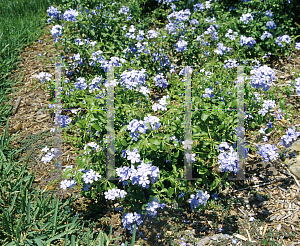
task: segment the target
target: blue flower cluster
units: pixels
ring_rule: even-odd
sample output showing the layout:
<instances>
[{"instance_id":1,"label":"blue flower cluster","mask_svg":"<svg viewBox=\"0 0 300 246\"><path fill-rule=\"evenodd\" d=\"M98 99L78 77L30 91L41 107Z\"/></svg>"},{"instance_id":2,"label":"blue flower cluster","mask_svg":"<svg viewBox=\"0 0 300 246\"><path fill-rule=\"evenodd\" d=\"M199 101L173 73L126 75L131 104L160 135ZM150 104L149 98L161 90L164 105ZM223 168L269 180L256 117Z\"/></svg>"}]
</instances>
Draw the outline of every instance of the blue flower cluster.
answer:
<instances>
[{"instance_id":1,"label":"blue flower cluster","mask_svg":"<svg viewBox=\"0 0 300 246\"><path fill-rule=\"evenodd\" d=\"M40 72L39 75L36 76L37 80L38 78L42 84L43 83L46 81L50 81L52 76L51 74L43 72Z\"/></svg>"},{"instance_id":2,"label":"blue flower cluster","mask_svg":"<svg viewBox=\"0 0 300 246\"><path fill-rule=\"evenodd\" d=\"M232 146L228 146L230 145L226 142L222 142L219 146L219 149L221 153L218 156L218 163L222 164L218 167L221 169L221 172L233 172L237 173L237 152L235 152Z\"/></svg>"},{"instance_id":3,"label":"blue flower cluster","mask_svg":"<svg viewBox=\"0 0 300 246\"><path fill-rule=\"evenodd\" d=\"M68 11L67 9L63 15L64 20L67 21L77 22L76 19L76 18L79 14L76 10L70 9Z\"/></svg>"},{"instance_id":4,"label":"blue flower cluster","mask_svg":"<svg viewBox=\"0 0 300 246\"><path fill-rule=\"evenodd\" d=\"M161 111L167 110L166 105L167 105L166 98L170 98L170 96L168 95L166 96L162 96L164 97L160 99L158 104L156 103L152 105L152 109L156 112L158 110L163 110Z\"/></svg>"},{"instance_id":5,"label":"blue flower cluster","mask_svg":"<svg viewBox=\"0 0 300 246\"><path fill-rule=\"evenodd\" d=\"M232 49L232 48L225 47L223 43L218 43L218 49L214 50L214 52L222 56L225 52L229 53Z\"/></svg>"},{"instance_id":6,"label":"blue flower cluster","mask_svg":"<svg viewBox=\"0 0 300 246\"><path fill-rule=\"evenodd\" d=\"M256 144L256 147L260 150L257 153L263 158L265 163L267 163L271 160L276 160L276 159L279 155L276 151L279 149L273 145L269 144L266 144L259 147Z\"/></svg>"},{"instance_id":7,"label":"blue flower cluster","mask_svg":"<svg viewBox=\"0 0 300 246\"><path fill-rule=\"evenodd\" d=\"M157 52L156 51L153 55L153 59L151 59L155 62L160 61L160 67L164 68L170 66L171 66L171 62L169 57L165 54L161 54ZM159 69L160 71L160 68Z\"/></svg>"},{"instance_id":8,"label":"blue flower cluster","mask_svg":"<svg viewBox=\"0 0 300 246\"><path fill-rule=\"evenodd\" d=\"M84 150L88 149L87 148L87 147L91 147L93 150L98 151L99 151L100 146L95 143L96 142L90 142L92 143L88 143L84 146ZM88 154L91 152L89 151L85 151L84 154Z\"/></svg>"},{"instance_id":9,"label":"blue flower cluster","mask_svg":"<svg viewBox=\"0 0 300 246\"><path fill-rule=\"evenodd\" d=\"M276 103L275 100L264 100L263 104L263 108L262 109L258 111L258 113L264 116L265 116L266 112L267 114L268 112L271 108L275 108L276 107Z\"/></svg>"},{"instance_id":10,"label":"blue flower cluster","mask_svg":"<svg viewBox=\"0 0 300 246\"><path fill-rule=\"evenodd\" d=\"M75 88L78 90L84 90L88 87L85 81L85 78L81 77L79 77L74 84L75 84Z\"/></svg>"},{"instance_id":11,"label":"blue flower cluster","mask_svg":"<svg viewBox=\"0 0 300 246\"><path fill-rule=\"evenodd\" d=\"M247 37L243 35L241 35L239 43L242 46L246 46L247 48L247 45L250 49L254 47L254 44L256 44L256 41L251 37Z\"/></svg>"},{"instance_id":12,"label":"blue flower cluster","mask_svg":"<svg viewBox=\"0 0 300 246\"><path fill-rule=\"evenodd\" d=\"M69 188L72 189L75 185L76 187L76 184L75 179L71 179L73 180L65 180L61 181L60 186L60 188L65 189Z\"/></svg>"},{"instance_id":13,"label":"blue flower cluster","mask_svg":"<svg viewBox=\"0 0 300 246\"><path fill-rule=\"evenodd\" d=\"M146 82L146 69L142 69L141 71L134 70L122 72L120 84L128 89L133 89L131 88L139 86L143 87L143 86ZM147 87L144 88L145 94L149 90L145 90ZM142 89L142 88L140 89L141 91ZM149 92L150 94L150 91Z\"/></svg>"},{"instance_id":14,"label":"blue flower cluster","mask_svg":"<svg viewBox=\"0 0 300 246\"><path fill-rule=\"evenodd\" d=\"M272 34L267 31L266 31L262 34L261 39L261 40L265 40L265 38L271 38L272 36Z\"/></svg>"},{"instance_id":15,"label":"blue flower cluster","mask_svg":"<svg viewBox=\"0 0 300 246\"><path fill-rule=\"evenodd\" d=\"M178 12L175 11L168 15L168 19L169 23L166 25L165 30L167 30L169 34L171 34L176 35L179 30L182 29L184 30L180 33L178 33L178 36L184 34L185 30L187 27L188 26L184 24L184 20L185 21L189 20L189 15L190 17L191 13L189 9L185 9L187 10L182 10Z\"/></svg>"},{"instance_id":16,"label":"blue flower cluster","mask_svg":"<svg viewBox=\"0 0 300 246\"><path fill-rule=\"evenodd\" d=\"M125 36L131 39L135 40L140 41L144 40L144 36L145 34L143 30L138 30L138 33L135 33L135 32L137 29L132 25L131 25L129 30L128 30L129 32L125 34Z\"/></svg>"},{"instance_id":17,"label":"blue flower cluster","mask_svg":"<svg viewBox=\"0 0 300 246\"><path fill-rule=\"evenodd\" d=\"M77 62L75 62L75 61L79 61L78 62L78 65L82 66L83 64L83 60L81 57L80 59L80 54L78 53L76 54L74 54L73 57L71 57L69 58L74 60L74 62L73 61L72 66L69 68L73 69L77 64ZM83 59L85 60L85 58Z\"/></svg>"},{"instance_id":18,"label":"blue flower cluster","mask_svg":"<svg viewBox=\"0 0 300 246\"><path fill-rule=\"evenodd\" d=\"M123 6L122 6L118 13L119 14L125 13L123 14L127 15L129 12L129 7Z\"/></svg>"},{"instance_id":19,"label":"blue flower cluster","mask_svg":"<svg viewBox=\"0 0 300 246\"><path fill-rule=\"evenodd\" d=\"M91 59L92 61L88 64L91 66L95 66L95 62L103 64L101 63L106 60L105 59L101 54L100 56L100 54L104 53L100 50L96 51L93 51Z\"/></svg>"},{"instance_id":20,"label":"blue flower cluster","mask_svg":"<svg viewBox=\"0 0 300 246\"><path fill-rule=\"evenodd\" d=\"M260 93L256 92L254 92L255 99L255 103L258 103L258 99L259 100L263 99L260 97Z\"/></svg>"},{"instance_id":21,"label":"blue flower cluster","mask_svg":"<svg viewBox=\"0 0 300 246\"><path fill-rule=\"evenodd\" d=\"M209 17L204 20L208 23L216 23L216 18L215 17L209 18Z\"/></svg>"},{"instance_id":22,"label":"blue flower cluster","mask_svg":"<svg viewBox=\"0 0 300 246\"><path fill-rule=\"evenodd\" d=\"M58 35L62 36L63 35L62 32L62 26L60 25L56 25L52 27L51 32L52 35L54 39L54 41L56 44L59 40Z\"/></svg>"},{"instance_id":23,"label":"blue flower cluster","mask_svg":"<svg viewBox=\"0 0 300 246\"><path fill-rule=\"evenodd\" d=\"M154 30L149 30L148 32L147 39L153 38L157 38L158 36L157 32Z\"/></svg>"},{"instance_id":24,"label":"blue flower cluster","mask_svg":"<svg viewBox=\"0 0 300 246\"><path fill-rule=\"evenodd\" d=\"M144 121L138 121L137 119L133 119L129 124L127 127L127 130L131 131L131 132L130 136L136 141L139 136L138 131L142 133L146 133L146 131L148 128L146 125L146 123L150 123L153 131L155 127L157 130L161 125L160 121L159 123L159 118L155 116L150 116L152 115L148 114L148 117L144 117Z\"/></svg>"},{"instance_id":25,"label":"blue flower cluster","mask_svg":"<svg viewBox=\"0 0 300 246\"><path fill-rule=\"evenodd\" d=\"M213 91L211 86L210 88L206 88L205 91L205 92L202 96L203 98L207 98L206 97L211 99L212 98L214 97Z\"/></svg>"},{"instance_id":26,"label":"blue flower cluster","mask_svg":"<svg viewBox=\"0 0 300 246\"><path fill-rule=\"evenodd\" d=\"M157 198L155 197L152 202L150 202L147 204L146 211L148 211L150 216L155 217L157 214L157 209L159 208L163 209L165 207L165 203L160 204Z\"/></svg>"},{"instance_id":27,"label":"blue flower cluster","mask_svg":"<svg viewBox=\"0 0 300 246\"><path fill-rule=\"evenodd\" d=\"M225 70L226 69L228 68L229 69L236 67L240 66L239 65L235 59L230 59L223 61L227 64L224 65Z\"/></svg>"},{"instance_id":28,"label":"blue flower cluster","mask_svg":"<svg viewBox=\"0 0 300 246\"><path fill-rule=\"evenodd\" d=\"M104 192L105 196L105 199L110 200L115 200L117 198L123 198L125 197L127 193L126 191L115 188L111 189L106 192Z\"/></svg>"},{"instance_id":29,"label":"blue flower cluster","mask_svg":"<svg viewBox=\"0 0 300 246\"><path fill-rule=\"evenodd\" d=\"M86 173L82 176L82 180L84 183L84 187L81 189L84 191L88 191L91 186L90 184L91 184L95 181L102 177L101 176L98 172L96 172L91 169L87 170L81 169L78 171L83 171L81 172ZM70 189L76 185L76 182L74 178L71 180L65 180L61 181L60 186L60 188L67 189L65 188L70 188ZM66 166L64 170L62 171L65 171L70 168L72 169L73 168L72 164L71 166ZM74 170L74 174L75 176L75 172Z\"/></svg>"},{"instance_id":30,"label":"blue flower cluster","mask_svg":"<svg viewBox=\"0 0 300 246\"><path fill-rule=\"evenodd\" d=\"M142 218L141 220L141 215L135 212L133 213L125 213L122 217L122 222L125 229L130 230L130 233L133 234L134 225L135 223L137 224L136 229L138 229L138 226L142 224L143 222Z\"/></svg>"},{"instance_id":31,"label":"blue flower cluster","mask_svg":"<svg viewBox=\"0 0 300 246\"><path fill-rule=\"evenodd\" d=\"M127 181L129 178L132 182L132 186L136 184L140 186L144 189L148 189L150 186L150 180L148 180L148 175L152 178L151 180L151 184L153 184L157 181L159 172L160 172L158 167L156 166L152 166L151 162L148 163L150 164L146 164L139 158L139 154L130 152L128 152L128 159L132 161L132 159L130 159L130 155L133 154L132 158L135 158L134 162L135 161L142 163L135 169L134 165L130 165L132 166L130 168L125 166L126 167L118 168L116 170L117 174L120 178L119 182L122 182L123 185L127 185ZM125 153L124 151L123 154Z\"/></svg>"},{"instance_id":32,"label":"blue flower cluster","mask_svg":"<svg viewBox=\"0 0 300 246\"><path fill-rule=\"evenodd\" d=\"M266 27L271 30L274 30L276 26L275 22L273 21L269 21L266 23Z\"/></svg>"},{"instance_id":33,"label":"blue flower cluster","mask_svg":"<svg viewBox=\"0 0 300 246\"><path fill-rule=\"evenodd\" d=\"M185 75L186 73L186 67L185 67L180 71L179 75ZM190 67L190 73L192 73L193 69L194 68ZM185 81L184 79L183 82Z\"/></svg>"},{"instance_id":34,"label":"blue flower cluster","mask_svg":"<svg viewBox=\"0 0 300 246\"><path fill-rule=\"evenodd\" d=\"M44 154L41 160L45 163L45 164L51 161L56 155L57 154L61 153L61 151L58 151L54 148L52 148L50 152L48 152L44 157ZM50 149L47 146L40 151L45 152L46 152Z\"/></svg>"},{"instance_id":35,"label":"blue flower cluster","mask_svg":"<svg viewBox=\"0 0 300 246\"><path fill-rule=\"evenodd\" d=\"M91 93L96 90L100 90L100 89L99 85L102 80L102 75L99 76L101 77L97 76L90 82L89 87L89 92Z\"/></svg>"},{"instance_id":36,"label":"blue flower cluster","mask_svg":"<svg viewBox=\"0 0 300 246\"><path fill-rule=\"evenodd\" d=\"M218 29L217 25L216 27L212 25L210 25L206 31L205 30L204 34L209 35L211 35L212 40L214 41L218 40L218 33L216 29L217 27Z\"/></svg>"},{"instance_id":37,"label":"blue flower cluster","mask_svg":"<svg viewBox=\"0 0 300 246\"><path fill-rule=\"evenodd\" d=\"M300 136L300 132L296 132L295 130L290 127L289 127L287 131L286 130L286 135L282 136L281 140L280 145L282 145L287 148L291 146L292 142L297 140L297 137Z\"/></svg>"},{"instance_id":38,"label":"blue flower cluster","mask_svg":"<svg viewBox=\"0 0 300 246\"><path fill-rule=\"evenodd\" d=\"M48 16L51 17L47 19L47 23L49 24L53 19L59 20L60 18L59 13L60 15L61 11L57 11L59 10L51 5L47 10Z\"/></svg>"},{"instance_id":39,"label":"blue flower cluster","mask_svg":"<svg viewBox=\"0 0 300 246\"><path fill-rule=\"evenodd\" d=\"M238 32L233 32L232 28L231 30L230 28L225 35L226 38L227 36L230 40L234 41L232 40L235 40L236 36L238 36Z\"/></svg>"},{"instance_id":40,"label":"blue flower cluster","mask_svg":"<svg viewBox=\"0 0 300 246\"><path fill-rule=\"evenodd\" d=\"M195 8L193 9L195 13L196 12L199 10L202 12L205 10L205 7L203 3L198 3L193 6Z\"/></svg>"},{"instance_id":41,"label":"blue flower cluster","mask_svg":"<svg viewBox=\"0 0 300 246\"><path fill-rule=\"evenodd\" d=\"M153 79L155 83L156 86L161 87L165 89L168 85L168 83L166 79L165 79L163 74L161 73L157 75L153 78Z\"/></svg>"},{"instance_id":42,"label":"blue flower cluster","mask_svg":"<svg viewBox=\"0 0 300 246\"><path fill-rule=\"evenodd\" d=\"M192 198L187 201L191 204L191 209L197 208L200 205L206 205L206 202L210 196L207 192L208 191L202 192L201 190L197 190L198 193L196 195L192 194L190 197Z\"/></svg>"},{"instance_id":43,"label":"blue flower cluster","mask_svg":"<svg viewBox=\"0 0 300 246\"><path fill-rule=\"evenodd\" d=\"M90 38L84 40L86 44L90 44L89 48L90 47L94 47L97 43L97 41L90 42L89 39ZM80 46L84 45L84 41L83 43L82 40L79 38L75 38L74 41L76 45L80 45Z\"/></svg>"},{"instance_id":44,"label":"blue flower cluster","mask_svg":"<svg viewBox=\"0 0 300 246\"><path fill-rule=\"evenodd\" d=\"M298 78L296 78L295 81L295 89L296 93L300 96L300 77Z\"/></svg>"},{"instance_id":45,"label":"blue flower cluster","mask_svg":"<svg viewBox=\"0 0 300 246\"><path fill-rule=\"evenodd\" d=\"M177 52L182 52L187 50L187 45L188 43L184 40L180 40L175 44L174 45L175 47Z\"/></svg>"},{"instance_id":46,"label":"blue flower cluster","mask_svg":"<svg viewBox=\"0 0 300 246\"><path fill-rule=\"evenodd\" d=\"M96 172L91 169L87 170L80 170L85 173L82 177L82 178L84 182L84 183L88 184L92 184L94 182L92 181L97 181L97 180L102 177L101 176L98 172Z\"/></svg>"},{"instance_id":47,"label":"blue flower cluster","mask_svg":"<svg viewBox=\"0 0 300 246\"><path fill-rule=\"evenodd\" d=\"M211 45L210 44L209 42L204 39L204 34L202 34L195 39L200 42L200 45L207 46Z\"/></svg>"},{"instance_id":48,"label":"blue flower cluster","mask_svg":"<svg viewBox=\"0 0 300 246\"><path fill-rule=\"evenodd\" d=\"M299 50L300 48L300 43L299 42L295 44L295 49Z\"/></svg>"},{"instance_id":49,"label":"blue flower cluster","mask_svg":"<svg viewBox=\"0 0 300 246\"><path fill-rule=\"evenodd\" d=\"M283 47L282 41L283 42L287 43L287 44L291 42L291 37L290 39L289 35L284 35L282 36L278 36L275 42L279 47Z\"/></svg>"},{"instance_id":50,"label":"blue flower cluster","mask_svg":"<svg viewBox=\"0 0 300 246\"><path fill-rule=\"evenodd\" d=\"M266 92L270 87L272 82L274 82L276 78L275 76L275 72L269 67L266 65L259 67L252 70L251 69L251 74L254 74L249 78L251 79L250 83L252 86L252 87L257 89L261 88Z\"/></svg>"},{"instance_id":51,"label":"blue flower cluster","mask_svg":"<svg viewBox=\"0 0 300 246\"><path fill-rule=\"evenodd\" d=\"M62 128L67 127L72 120L73 119L71 119L66 115L61 115L60 119L58 119L58 123L60 123Z\"/></svg>"},{"instance_id":52,"label":"blue flower cluster","mask_svg":"<svg viewBox=\"0 0 300 246\"><path fill-rule=\"evenodd\" d=\"M265 13L265 15L270 17L271 19L273 16L273 12L272 14L271 10L267 10Z\"/></svg>"},{"instance_id":53,"label":"blue flower cluster","mask_svg":"<svg viewBox=\"0 0 300 246\"><path fill-rule=\"evenodd\" d=\"M248 24L249 22L253 20L253 16L249 13L245 14L241 14L243 15L241 16L240 19L244 24Z\"/></svg>"}]
</instances>

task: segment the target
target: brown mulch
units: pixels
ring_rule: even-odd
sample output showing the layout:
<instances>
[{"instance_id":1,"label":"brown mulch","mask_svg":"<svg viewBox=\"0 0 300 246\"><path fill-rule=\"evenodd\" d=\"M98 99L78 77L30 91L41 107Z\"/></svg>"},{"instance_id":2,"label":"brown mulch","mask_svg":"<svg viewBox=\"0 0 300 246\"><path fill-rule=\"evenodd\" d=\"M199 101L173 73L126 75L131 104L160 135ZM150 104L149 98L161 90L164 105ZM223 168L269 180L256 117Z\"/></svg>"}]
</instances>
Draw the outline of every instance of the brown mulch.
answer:
<instances>
[{"instance_id":1,"label":"brown mulch","mask_svg":"<svg viewBox=\"0 0 300 246\"><path fill-rule=\"evenodd\" d=\"M36 173L33 188L38 187L52 191L56 186L51 182L60 178L59 173L51 173L55 168L51 162L46 164L41 161L41 149L46 146L50 147L53 142L53 135L47 134L53 126L53 118L47 109L50 102L50 95L46 90L45 85L36 80L33 76L43 72L55 74L54 63L49 60L60 55L56 52L50 31L52 26L48 25L44 28L44 32L40 39L41 43L35 42L24 49L19 57L24 61L18 65L19 69L13 70L11 78L17 78L20 74L24 76L21 83L14 86L16 93L10 95L15 103L18 97L22 98L16 114L10 117L9 126L10 134L14 135L13 128L21 123L19 137L11 143L16 148L27 147L20 155L19 158L31 156L28 163L29 170ZM185 211L180 214L167 206L154 221L145 221L139 229L143 231L142 238L147 238L142 245L169 245L174 237L174 228L183 225L183 228L179 229L184 235L186 230L194 231L195 238L214 235L215 231L211 230L213 219L219 219L217 225L220 229L223 215L221 211L214 215L207 211L203 214L189 211L189 204L185 203L183 207ZM123 228L121 214L103 204L98 204L85 198L76 199L73 209L81 213L86 213L85 219L100 220L97 224L95 231L104 230L108 233L111 223L113 226L113 238L123 235L125 240L130 240L130 234ZM264 176L259 180L263 181L267 178L272 181L277 177L278 181L255 190L261 194L271 191L274 195L272 199L276 201L277 197L275 194L281 194L280 189L275 186L284 183L290 187L288 180L290 177L280 174L278 170L285 168L278 162L265 166L257 157L254 153L246 162L246 173L251 177L255 174ZM293 68L293 62L296 68L300 66L300 61L297 57L290 60L280 61L274 61L275 68L283 73L283 79L294 79L292 73L286 68ZM71 143L63 142L62 153L68 153L63 156L63 165L75 165L75 161L78 155ZM237 220L248 221L248 217L243 219L238 208L243 208L233 204L229 213L234 222L226 223L227 230L233 232L237 229L235 224ZM249 213L265 219L269 214L263 211L268 210L267 205L254 206L256 201L252 200L251 207L244 206ZM58 186L55 191L55 198L64 199L70 197L70 191L61 189ZM281 136L275 132L270 139L269 143L279 143ZM245 190L238 193L240 199L249 200L249 192ZM219 196L230 198L231 188ZM295 105L295 97L289 97L286 102ZM299 233L295 239L288 238L285 245L300 238ZM236 182L234 189L244 188L240 182ZM286 128L291 123L284 121L278 122ZM160 91L151 91L151 98L154 99L154 94ZM254 142L254 137L249 135L245 137ZM100 211L96 214L87 214L91 209L95 212ZM248 181L247 185L253 185L256 181ZM25 159L19 165L25 165ZM299 117L294 124L299 124ZM191 222L185 225L184 220ZM292 230L285 227L281 230ZM157 238L158 234L161 234L161 239ZM39 53L43 55L37 59ZM63 47L59 46L61 52Z\"/></svg>"}]
</instances>

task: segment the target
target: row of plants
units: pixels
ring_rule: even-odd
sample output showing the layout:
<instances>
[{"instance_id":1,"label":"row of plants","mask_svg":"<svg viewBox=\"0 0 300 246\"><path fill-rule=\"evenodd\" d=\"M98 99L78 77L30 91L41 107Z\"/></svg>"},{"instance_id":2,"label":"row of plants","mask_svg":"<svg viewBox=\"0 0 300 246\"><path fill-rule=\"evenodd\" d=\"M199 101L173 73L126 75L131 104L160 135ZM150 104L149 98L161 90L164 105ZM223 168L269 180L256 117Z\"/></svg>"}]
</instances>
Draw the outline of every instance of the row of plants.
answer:
<instances>
[{"instance_id":1,"label":"row of plants","mask_svg":"<svg viewBox=\"0 0 300 246\"><path fill-rule=\"evenodd\" d=\"M293 106L286 108L284 100L277 100L274 94L275 72L267 64L273 56L287 56L300 46L296 41L298 28L292 25L294 1L238 1L231 5L217 1L197 2L175 1L159 2L158 8L139 17L136 10L148 4L135 1L127 3L86 1L82 2L65 1L63 5L48 8L48 22L53 25L51 32L55 42L65 46L60 58L66 75L62 79L62 98L64 114L60 120L65 140L74 141L81 154L77 160L78 167L66 167L62 177L61 188L81 188L81 195L99 201L120 200L124 209L123 226L131 232L134 225L140 226L147 214L154 218L159 208L163 209L166 203L189 201L192 210L196 208L204 209L208 200L218 189L228 185L227 174L237 172L237 116L233 109L237 108L237 67L243 64L246 76L244 88L245 118L245 131L256 130L267 123L266 135L272 130L272 122L290 117L288 112ZM106 172L108 121L105 109L107 97L106 90L110 86L114 86L114 132L115 164L118 181L105 180ZM192 143L183 141L185 125L185 85L187 72L185 66L191 66L192 94ZM279 157L276 145L268 144L257 146L248 143L245 147L245 159L248 152L258 152L266 163ZM185 149L191 149L193 154L187 155L187 159L193 164L193 177L199 178L192 183L184 179L184 168ZM300 134L290 127L282 139L281 145L288 147ZM50 74L42 73L40 77L41 82L47 81L49 90L54 96L55 82ZM55 157L54 149L44 148L46 163ZM299 93L299 81L295 80L286 93ZM156 101L149 96L154 89L165 95ZM118 78L108 82L108 66L113 66L114 76ZM162 28L151 29L151 23L164 24ZM68 52L74 53L73 57L66 57ZM66 115L66 111L72 112L71 117ZM281 11L286 14L283 20ZM54 110L54 105L48 105Z\"/></svg>"},{"instance_id":2,"label":"row of plants","mask_svg":"<svg viewBox=\"0 0 300 246\"><path fill-rule=\"evenodd\" d=\"M234 110L237 106L237 79L236 66L247 65L244 70L247 75L245 82L245 132L258 131L267 135L277 120L292 118L293 105L285 105L285 101L276 97L274 85L276 75L269 64L272 57L287 56L300 46L296 41L298 32L296 11L298 7L294 1L237 1L233 2L221 1L146 1L118 2L86 0L63 0L61 5L52 4L48 9L44 22L53 25L51 33L55 42L65 46L61 56L65 74L63 78L62 98L64 113L60 121L65 141L74 142L80 153L76 167L65 167L60 188L81 189L81 195L96 201L112 204L120 199L122 206L118 210L123 211L123 226L132 234L132 245L135 241L135 232L145 219L155 217L167 204L189 202L192 209L204 209L219 197L217 193L230 183L226 179L230 172L234 175L237 169L236 136L237 116ZM71 198L65 202L46 200L44 192L30 190L33 177L25 171L26 167L17 169L7 143L12 139L5 132L1 141L2 177L10 177L2 181L1 205L2 213L1 241L5 245L25 244L36 245L57 244L61 238L65 245L86 244L90 241L109 244L111 237L101 233L95 236L92 229L84 234L75 214L70 213ZM105 109L107 97L106 90L110 85L114 85L115 93L114 109L115 159L117 181L106 180L107 117ZM192 66L192 143L184 141L185 117L185 93L186 71L185 66ZM258 147L248 143L244 154L258 152L266 163L279 157L276 146L267 143ZM188 156L193 165L193 177L200 178L194 182L184 179L185 148L191 149L193 154ZM42 72L39 77L42 83L46 82L54 100L55 81L52 75ZM288 147L300 134L291 127L282 138L282 145ZM45 153L41 161L48 162L55 159L55 148L41 150ZM294 93L299 94L299 82L297 78L284 93L289 96ZM113 65L116 78L111 84L107 76L109 65ZM158 100L154 100L152 91L160 91L164 96ZM68 52L76 54L69 59ZM48 107L55 110L54 104ZM265 143L269 137L264 136Z\"/></svg>"},{"instance_id":3,"label":"row of plants","mask_svg":"<svg viewBox=\"0 0 300 246\"><path fill-rule=\"evenodd\" d=\"M16 92L13 87L21 83L22 77L15 77L13 71L21 61L19 56L24 47L39 39L46 24L43 19L46 14L47 8L52 4L62 4L60 0L51 1L43 0L2 0L0 4L0 98L1 105L0 108L0 125L1 129L0 148L0 245L57 245L61 240L65 241L64 245L106 245L114 242L110 232L109 236L101 231L96 237L93 232L94 224L91 223L88 231L76 216L70 213L73 196L64 202L54 198L54 192L48 196L51 192L31 187L35 178L35 173L31 173L28 169L29 155L27 159L19 158L18 155L23 149L17 149L11 143L20 136L17 132L16 136L8 135L9 118L12 111L12 103L13 98L8 95L12 92ZM135 240L133 239L132 246Z\"/></svg>"}]
</instances>

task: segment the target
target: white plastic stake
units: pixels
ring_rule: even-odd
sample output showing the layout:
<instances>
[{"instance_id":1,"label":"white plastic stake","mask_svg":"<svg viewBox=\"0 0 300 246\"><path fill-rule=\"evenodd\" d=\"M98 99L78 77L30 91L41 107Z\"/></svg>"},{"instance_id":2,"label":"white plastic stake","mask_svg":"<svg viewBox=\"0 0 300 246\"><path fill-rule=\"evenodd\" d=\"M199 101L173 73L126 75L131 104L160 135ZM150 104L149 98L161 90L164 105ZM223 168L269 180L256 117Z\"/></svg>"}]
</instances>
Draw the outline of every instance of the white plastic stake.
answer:
<instances>
[{"instance_id":1,"label":"white plastic stake","mask_svg":"<svg viewBox=\"0 0 300 246\"><path fill-rule=\"evenodd\" d=\"M61 112L62 108L61 101L61 88L62 90L61 83L61 68L60 63L56 63L55 76L55 122L54 143L54 150L55 148L54 155L55 153L54 162L55 164L57 169L61 170L62 162L61 158L62 150L61 126Z\"/></svg>"}]
</instances>

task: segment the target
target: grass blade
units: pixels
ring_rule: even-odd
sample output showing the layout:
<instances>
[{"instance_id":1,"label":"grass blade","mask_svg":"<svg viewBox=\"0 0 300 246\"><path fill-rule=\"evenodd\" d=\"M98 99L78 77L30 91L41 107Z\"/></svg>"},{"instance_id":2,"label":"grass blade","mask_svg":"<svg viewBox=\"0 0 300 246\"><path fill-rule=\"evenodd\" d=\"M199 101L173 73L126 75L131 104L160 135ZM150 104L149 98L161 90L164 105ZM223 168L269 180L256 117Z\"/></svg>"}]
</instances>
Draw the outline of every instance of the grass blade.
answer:
<instances>
[{"instance_id":1,"label":"grass blade","mask_svg":"<svg viewBox=\"0 0 300 246\"><path fill-rule=\"evenodd\" d=\"M57 200L55 211L54 216L54 220L53 221L54 225L52 235L53 237L57 228L57 220L58 206L59 201Z\"/></svg>"},{"instance_id":2,"label":"grass blade","mask_svg":"<svg viewBox=\"0 0 300 246\"><path fill-rule=\"evenodd\" d=\"M30 224L30 199L28 199L27 208L27 223Z\"/></svg>"}]
</instances>

